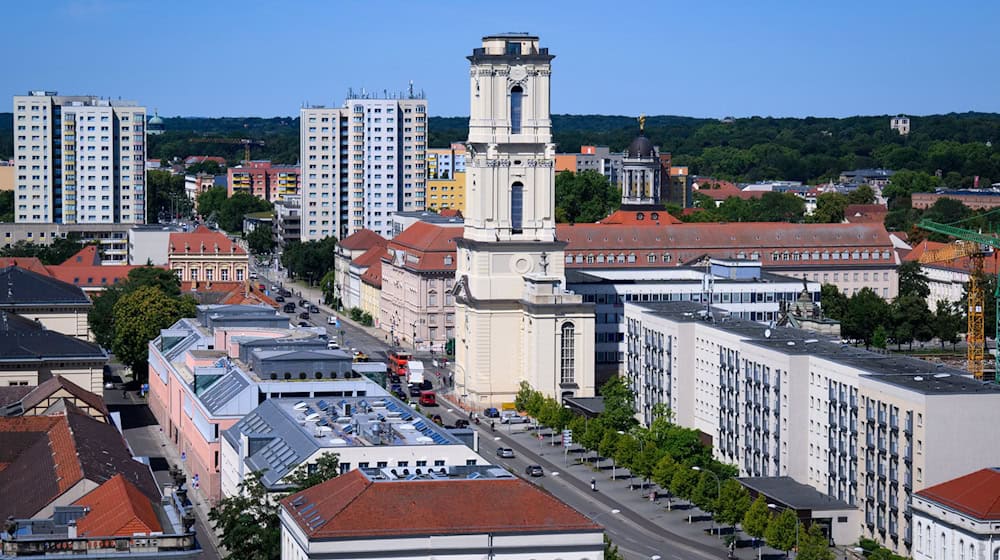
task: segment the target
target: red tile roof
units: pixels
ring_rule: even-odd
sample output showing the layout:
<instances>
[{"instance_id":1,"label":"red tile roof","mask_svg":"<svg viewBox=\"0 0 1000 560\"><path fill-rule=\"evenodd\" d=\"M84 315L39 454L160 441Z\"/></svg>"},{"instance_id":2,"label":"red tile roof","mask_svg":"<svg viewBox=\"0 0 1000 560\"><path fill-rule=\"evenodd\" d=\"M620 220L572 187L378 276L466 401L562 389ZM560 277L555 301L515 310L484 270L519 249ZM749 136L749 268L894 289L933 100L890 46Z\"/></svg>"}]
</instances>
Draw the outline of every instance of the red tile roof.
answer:
<instances>
[{"instance_id":1,"label":"red tile roof","mask_svg":"<svg viewBox=\"0 0 1000 560\"><path fill-rule=\"evenodd\" d=\"M853 204L847 206L844 213L846 221L853 223L878 222L884 222L888 210L886 206L877 204Z\"/></svg>"},{"instance_id":2,"label":"red tile roof","mask_svg":"<svg viewBox=\"0 0 1000 560\"><path fill-rule=\"evenodd\" d=\"M971 273L973 266L971 259L965 257L946 261L942 261L922 264L927 267L961 272ZM925 240L915 246L902 259L906 261L919 261L926 252L944 248L950 244ZM991 274L997 274L1000 269L1000 264L997 259L998 255L995 251L992 257L988 257L983 260L983 264L984 272Z\"/></svg>"},{"instance_id":3,"label":"red tile roof","mask_svg":"<svg viewBox=\"0 0 1000 560\"><path fill-rule=\"evenodd\" d=\"M79 251L60 264L63 266L101 266L101 259L97 247L93 245L89 245L84 247Z\"/></svg>"},{"instance_id":4,"label":"red tile roof","mask_svg":"<svg viewBox=\"0 0 1000 560\"><path fill-rule=\"evenodd\" d=\"M638 210L618 209L606 218L597 222L603 224L645 226L674 224L683 223L665 210ZM642 219L638 218L641 214Z\"/></svg>"},{"instance_id":5,"label":"red tile roof","mask_svg":"<svg viewBox=\"0 0 1000 560\"><path fill-rule=\"evenodd\" d=\"M121 474L117 474L86 495L76 501L72 505L88 507L89 512L77 521L78 534L82 537L132 536L137 533L147 533L163 531L149 499L133 484L124 478Z\"/></svg>"},{"instance_id":6,"label":"red tile roof","mask_svg":"<svg viewBox=\"0 0 1000 560\"><path fill-rule=\"evenodd\" d=\"M380 261L385 252L385 246L374 246L369 249L351 261L351 266L356 266L360 268L364 268L369 267Z\"/></svg>"},{"instance_id":7,"label":"red tile roof","mask_svg":"<svg viewBox=\"0 0 1000 560\"><path fill-rule=\"evenodd\" d=\"M520 479L468 479L393 481L373 482L357 469L316 486L283 499L280 504L310 539L341 538L397 538L401 536L415 536L490 533L540 533L600 531L601 527L542 489Z\"/></svg>"},{"instance_id":8,"label":"red tile roof","mask_svg":"<svg viewBox=\"0 0 1000 560\"><path fill-rule=\"evenodd\" d=\"M338 244L342 248L350 250L367 250L375 246L386 247L387 240L377 233L371 230L366 229L362 229L340 240Z\"/></svg>"},{"instance_id":9,"label":"red tile roof","mask_svg":"<svg viewBox=\"0 0 1000 560\"><path fill-rule=\"evenodd\" d=\"M995 521L1000 519L1000 469L994 468L985 468L974 472L919 491L916 495L941 505L958 511L979 520Z\"/></svg>"},{"instance_id":10,"label":"red tile roof","mask_svg":"<svg viewBox=\"0 0 1000 560\"><path fill-rule=\"evenodd\" d=\"M463 237L463 228L454 226L448 227L421 221L417 221L391 240L386 248L385 259L392 264L394 253L404 252L417 258L415 262L409 258L402 260L402 266L408 269L420 271L453 271L456 267L455 262L456 248L455 239Z\"/></svg>"},{"instance_id":11,"label":"red tile roof","mask_svg":"<svg viewBox=\"0 0 1000 560\"><path fill-rule=\"evenodd\" d=\"M454 217L461 218L463 217L461 211L457 209L446 208L439 211L439 215L443 217Z\"/></svg>"},{"instance_id":12,"label":"red tile roof","mask_svg":"<svg viewBox=\"0 0 1000 560\"><path fill-rule=\"evenodd\" d=\"M63 264L48 267L51 276L66 283L85 288L104 288L126 281L131 270L142 267L138 265L93 265L76 263L70 264Z\"/></svg>"},{"instance_id":13,"label":"red tile roof","mask_svg":"<svg viewBox=\"0 0 1000 560\"><path fill-rule=\"evenodd\" d=\"M379 257L361 276L361 282L380 289L382 285L382 262Z\"/></svg>"},{"instance_id":14,"label":"red tile roof","mask_svg":"<svg viewBox=\"0 0 1000 560\"><path fill-rule=\"evenodd\" d=\"M853 264L894 264L895 260L891 239L882 224L802 224L746 222L742 223L690 223L655 227L623 225L585 224L557 224L557 238L567 242L566 255L574 258L573 264L567 263L567 268L587 268L586 255L624 254L627 264L594 263L588 266L599 268L630 267L664 267L664 254L669 254L669 265L678 265L706 255L724 258L750 258L756 252L765 266L814 266L821 261L824 265ZM825 251L849 251L852 257L855 249L862 253L869 250L869 260L821 260ZM575 263L577 254L584 256L584 264ZM635 255L634 262L628 263L628 255ZM793 258L797 250L800 254L799 261ZM813 259L813 253L819 253L820 260ZM882 257L885 250L889 252L888 259ZM878 250L877 259L870 253ZM653 262L649 262L648 255L653 255Z\"/></svg>"},{"instance_id":15,"label":"red tile roof","mask_svg":"<svg viewBox=\"0 0 1000 560\"><path fill-rule=\"evenodd\" d=\"M15 266L40 274L47 276L53 276L46 266L42 264L40 260L36 257L0 257L0 268L5 268L11 266Z\"/></svg>"},{"instance_id":16,"label":"red tile roof","mask_svg":"<svg viewBox=\"0 0 1000 560\"><path fill-rule=\"evenodd\" d=\"M213 255L217 252L221 254L227 254L246 255L246 251L221 232L211 230L201 224L194 232L182 233L171 233L169 237L169 254L188 254L187 248L191 254L202 254Z\"/></svg>"},{"instance_id":17,"label":"red tile roof","mask_svg":"<svg viewBox=\"0 0 1000 560\"><path fill-rule=\"evenodd\" d=\"M181 293L194 296L202 304L228 304L232 305L245 304L257 305L262 303L276 308L278 303L258 289L254 283L235 281L224 282L220 281L200 281L196 282L186 281L181 283Z\"/></svg>"}]
</instances>

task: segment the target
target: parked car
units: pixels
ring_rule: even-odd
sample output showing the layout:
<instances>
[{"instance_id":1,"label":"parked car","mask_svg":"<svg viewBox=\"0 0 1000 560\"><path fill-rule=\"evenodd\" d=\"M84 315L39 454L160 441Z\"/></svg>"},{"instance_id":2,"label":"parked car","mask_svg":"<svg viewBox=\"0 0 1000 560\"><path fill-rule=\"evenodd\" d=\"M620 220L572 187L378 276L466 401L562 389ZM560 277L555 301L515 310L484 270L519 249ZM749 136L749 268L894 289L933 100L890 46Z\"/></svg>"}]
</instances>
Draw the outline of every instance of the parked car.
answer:
<instances>
[{"instance_id":1,"label":"parked car","mask_svg":"<svg viewBox=\"0 0 1000 560\"><path fill-rule=\"evenodd\" d=\"M287 298L291 296L291 292L289 290L285 289L280 289L279 292L280 295Z\"/></svg>"},{"instance_id":2,"label":"parked car","mask_svg":"<svg viewBox=\"0 0 1000 560\"><path fill-rule=\"evenodd\" d=\"M283 311L286 313L295 313L296 309L294 303L288 302L283 306Z\"/></svg>"},{"instance_id":3,"label":"parked car","mask_svg":"<svg viewBox=\"0 0 1000 560\"><path fill-rule=\"evenodd\" d=\"M462 419L458 419L455 423L456 428L468 428L469 424L468 420Z\"/></svg>"},{"instance_id":4,"label":"parked car","mask_svg":"<svg viewBox=\"0 0 1000 560\"><path fill-rule=\"evenodd\" d=\"M304 311L298 314L299 318L306 320L308 320L310 316L308 312L306 311Z\"/></svg>"},{"instance_id":5,"label":"parked car","mask_svg":"<svg viewBox=\"0 0 1000 560\"><path fill-rule=\"evenodd\" d=\"M333 325L337 323L337 319L336 316L332 315L331 314L328 318L327 323L331 325Z\"/></svg>"},{"instance_id":6,"label":"parked car","mask_svg":"<svg viewBox=\"0 0 1000 560\"><path fill-rule=\"evenodd\" d=\"M412 397L419 397L421 393L421 389L419 386L415 385L410 385L408 389L409 395Z\"/></svg>"},{"instance_id":7,"label":"parked car","mask_svg":"<svg viewBox=\"0 0 1000 560\"><path fill-rule=\"evenodd\" d=\"M312 313L314 313L318 314L320 311L318 307L314 305L310 305L309 307L309 311Z\"/></svg>"},{"instance_id":8,"label":"parked car","mask_svg":"<svg viewBox=\"0 0 1000 560\"><path fill-rule=\"evenodd\" d=\"M532 477L540 477L544 476L544 472L541 466L537 465L528 465L525 470L525 474Z\"/></svg>"},{"instance_id":9,"label":"parked car","mask_svg":"<svg viewBox=\"0 0 1000 560\"><path fill-rule=\"evenodd\" d=\"M491 418L499 418L500 414L499 409L491 407L484 410L484 416Z\"/></svg>"},{"instance_id":10,"label":"parked car","mask_svg":"<svg viewBox=\"0 0 1000 560\"><path fill-rule=\"evenodd\" d=\"M501 424L513 424L526 423L530 421L530 420L527 416L523 416L515 412L509 411L505 411L501 416Z\"/></svg>"},{"instance_id":11,"label":"parked car","mask_svg":"<svg viewBox=\"0 0 1000 560\"><path fill-rule=\"evenodd\" d=\"M282 296L279 295L274 298L275 303L276 302L281 303L285 302L285 298Z\"/></svg>"},{"instance_id":12,"label":"parked car","mask_svg":"<svg viewBox=\"0 0 1000 560\"><path fill-rule=\"evenodd\" d=\"M504 447L499 447L496 452L497 456L501 458L514 458L515 456L513 449Z\"/></svg>"},{"instance_id":13,"label":"parked car","mask_svg":"<svg viewBox=\"0 0 1000 560\"><path fill-rule=\"evenodd\" d=\"M437 406L436 395L433 391L424 390L419 392L419 401L418 401L421 406Z\"/></svg>"}]
</instances>

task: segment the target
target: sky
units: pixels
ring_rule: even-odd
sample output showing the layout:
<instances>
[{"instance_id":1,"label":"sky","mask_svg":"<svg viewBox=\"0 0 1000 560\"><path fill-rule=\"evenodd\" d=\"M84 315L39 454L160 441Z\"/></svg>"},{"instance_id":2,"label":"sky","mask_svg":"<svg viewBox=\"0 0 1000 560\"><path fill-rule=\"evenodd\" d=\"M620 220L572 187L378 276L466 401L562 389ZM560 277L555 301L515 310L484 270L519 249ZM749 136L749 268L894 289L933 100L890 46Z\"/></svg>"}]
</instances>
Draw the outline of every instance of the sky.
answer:
<instances>
[{"instance_id":1,"label":"sky","mask_svg":"<svg viewBox=\"0 0 1000 560\"><path fill-rule=\"evenodd\" d=\"M467 116L469 103L468 56L486 34L514 31L532 32L553 55L552 112L576 114L720 116L834 116L897 114L918 115L967 111L1000 112L1000 47L995 28L1000 20L1000 2L898 0L717 0L621 2L531 0L475 1L131 0L47 0L6 5L0 45L4 66L0 74L0 111L11 111L12 96L43 88L69 95L90 94L135 100L165 116L295 116L304 104L341 106L348 91L404 91L412 79L415 89L425 91L432 116Z\"/></svg>"}]
</instances>

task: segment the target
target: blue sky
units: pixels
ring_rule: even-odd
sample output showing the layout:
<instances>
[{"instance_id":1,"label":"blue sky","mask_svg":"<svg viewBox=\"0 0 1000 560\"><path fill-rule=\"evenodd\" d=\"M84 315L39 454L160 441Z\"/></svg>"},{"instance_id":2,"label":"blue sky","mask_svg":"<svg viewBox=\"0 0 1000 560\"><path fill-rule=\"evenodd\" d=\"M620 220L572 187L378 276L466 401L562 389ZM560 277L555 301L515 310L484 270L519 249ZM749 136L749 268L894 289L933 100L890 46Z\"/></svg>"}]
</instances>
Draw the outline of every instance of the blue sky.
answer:
<instances>
[{"instance_id":1,"label":"blue sky","mask_svg":"<svg viewBox=\"0 0 1000 560\"><path fill-rule=\"evenodd\" d=\"M296 116L302 103L340 105L348 89L404 90L410 80L427 93L432 115L468 115L468 56L484 34L509 31L533 31L554 54L553 111L558 113L665 114L696 116L840 116L893 113L922 114L973 111L1000 112L1000 42L995 40L1000 4L992 0L935 2L921 0L673 1L620 2L610 1L369 1L89 0L65 2L50 0L7 5L0 45L5 67L0 74L0 111L10 111L10 97L36 88L135 99L167 116Z\"/></svg>"}]
</instances>

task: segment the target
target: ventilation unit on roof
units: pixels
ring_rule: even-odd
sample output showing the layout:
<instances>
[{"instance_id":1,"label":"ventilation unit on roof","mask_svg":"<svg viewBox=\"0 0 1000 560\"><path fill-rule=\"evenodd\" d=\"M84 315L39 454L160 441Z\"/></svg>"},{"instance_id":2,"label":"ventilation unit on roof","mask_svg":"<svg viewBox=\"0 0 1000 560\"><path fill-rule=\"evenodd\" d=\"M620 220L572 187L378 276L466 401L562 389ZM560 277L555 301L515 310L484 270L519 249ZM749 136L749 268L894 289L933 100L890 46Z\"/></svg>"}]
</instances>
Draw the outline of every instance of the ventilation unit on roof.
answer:
<instances>
[{"instance_id":1,"label":"ventilation unit on roof","mask_svg":"<svg viewBox=\"0 0 1000 560\"><path fill-rule=\"evenodd\" d=\"M912 379L915 381L917 381L919 382L924 380L925 379L921 376L916 376Z\"/></svg>"},{"instance_id":2,"label":"ventilation unit on roof","mask_svg":"<svg viewBox=\"0 0 1000 560\"><path fill-rule=\"evenodd\" d=\"M948 373L937 373L939 374L934 374L933 378L940 379L950 377L950 374Z\"/></svg>"}]
</instances>

